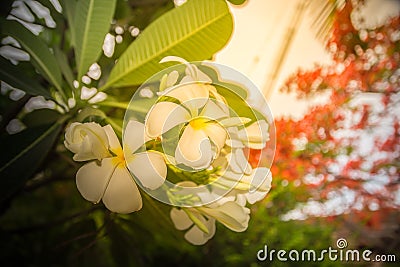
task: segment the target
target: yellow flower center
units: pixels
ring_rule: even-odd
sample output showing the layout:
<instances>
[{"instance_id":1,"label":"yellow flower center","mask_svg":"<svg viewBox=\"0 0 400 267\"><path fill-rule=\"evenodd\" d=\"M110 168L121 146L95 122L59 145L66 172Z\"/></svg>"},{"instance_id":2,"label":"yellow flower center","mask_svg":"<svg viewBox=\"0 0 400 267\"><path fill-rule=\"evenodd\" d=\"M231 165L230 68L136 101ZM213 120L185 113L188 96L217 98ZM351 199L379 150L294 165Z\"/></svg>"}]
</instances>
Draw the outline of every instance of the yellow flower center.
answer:
<instances>
[{"instance_id":1,"label":"yellow flower center","mask_svg":"<svg viewBox=\"0 0 400 267\"><path fill-rule=\"evenodd\" d=\"M125 158L124 153L122 149L123 148L116 148L118 149L113 149L112 151L115 155L112 160L113 160L113 164L117 165L119 167L125 167Z\"/></svg>"},{"instance_id":2,"label":"yellow flower center","mask_svg":"<svg viewBox=\"0 0 400 267\"><path fill-rule=\"evenodd\" d=\"M192 120L189 123L190 125L193 129L198 130L204 129L207 125L207 122L210 120L203 118L196 118Z\"/></svg>"}]
</instances>

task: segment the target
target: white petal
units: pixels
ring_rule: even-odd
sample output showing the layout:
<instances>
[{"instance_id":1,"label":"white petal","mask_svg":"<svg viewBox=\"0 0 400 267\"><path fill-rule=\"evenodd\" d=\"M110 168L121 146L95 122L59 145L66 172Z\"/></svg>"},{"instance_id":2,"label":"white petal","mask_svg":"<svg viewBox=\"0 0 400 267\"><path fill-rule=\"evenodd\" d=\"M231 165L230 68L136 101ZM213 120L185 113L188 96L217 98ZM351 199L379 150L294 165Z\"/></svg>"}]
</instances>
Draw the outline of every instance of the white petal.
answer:
<instances>
[{"instance_id":1,"label":"white petal","mask_svg":"<svg viewBox=\"0 0 400 267\"><path fill-rule=\"evenodd\" d=\"M242 194L238 194L236 200L236 201L239 205L244 206L246 205L246 197Z\"/></svg>"},{"instance_id":2,"label":"white petal","mask_svg":"<svg viewBox=\"0 0 400 267\"><path fill-rule=\"evenodd\" d=\"M89 123L80 123L74 122L67 127L65 135L65 141L64 143L67 148L75 154L73 159L77 161L83 161L95 159L101 160L102 159L111 156L108 150L109 146L108 139L103 127L98 124L93 122Z\"/></svg>"},{"instance_id":3,"label":"white petal","mask_svg":"<svg viewBox=\"0 0 400 267\"><path fill-rule=\"evenodd\" d=\"M244 195L247 200L248 203L253 204L263 199L264 199L268 192L264 191L266 192L258 191L253 191L255 192L251 192L244 194Z\"/></svg>"},{"instance_id":4,"label":"white petal","mask_svg":"<svg viewBox=\"0 0 400 267\"><path fill-rule=\"evenodd\" d=\"M205 236L205 233L198 228L197 226L193 226L190 230L185 233L184 238L189 242L194 245L202 245L206 243L209 239L208 240Z\"/></svg>"},{"instance_id":5,"label":"white petal","mask_svg":"<svg viewBox=\"0 0 400 267\"><path fill-rule=\"evenodd\" d=\"M210 219L206 221L205 220L205 224L209 232L210 233L205 233L198 228L197 226L193 226L190 230L186 232L185 236L184 236L187 241L194 245L202 245L204 244L210 239L214 236L216 228L215 225L215 221L214 219Z\"/></svg>"},{"instance_id":6,"label":"white petal","mask_svg":"<svg viewBox=\"0 0 400 267\"><path fill-rule=\"evenodd\" d=\"M210 93L215 99L216 100L215 102L221 109L225 111L226 114L229 114L231 109L230 108L227 103L226 99L221 95L219 94L217 89L213 86L212 85L208 85L208 89Z\"/></svg>"},{"instance_id":7,"label":"white petal","mask_svg":"<svg viewBox=\"0 0 400 267\"><path fill-rule=\"evenodd\" d=\"M125 214L133 212L142 209L142 199L139 191L133 179L133 178L123 164L119 164L116 168L111 178L103 197L103 202L107 208L111 211Z\"/></svg>"},{"instance_id":8,"label":"white petal","mask_svg":"<svg viewBox=\"0 0 400 267\"><path fill-rule=\"evenodd\" d=\"M124 151L129 151L129 153L133 153L138 149L146 142L150 140L151 139L147 137L145 133L145 128L144 124L137 121L131 120L130 120L127 125L125 129L123 137Z\"/></svg>"},{"instance_id":9,"label":"white petal","mask_svg":"<svg viewBox=\"0 0 400 267\"><path fill-rule=\"evenodd\" d=\"M252 172L250 176L250 182L252 186L251 191L256 191L254 190L267 192L271 189L272 175L270 169L263 167L258 167L260 168L255 168Z\"/></svg>"},{"instance_id":10,"label":"white petal","mask_svg":"<svg viewBox=\"0 0 400 267\"><path fill-rule=\"evenodd\" d=\"M228 117L229 115L228 111L227 113L222 107L221 109L221 105L226 105L223 103L219 103L219 105L216 103L214 102L217 100L212 100L210 99L207 103L202 111L201 116L203 116L210 119L211 120L216 120Z\"/></svg>"},{"instance_id":11,"label":"white petal","mask_svg":"<svg viewBox=\"0 0 400 267\"><path fill-rule=\"evenodd\" d=\"M167 95L173 97L177 99L190 110L193 112L195 112L206 104L209 98L209 90L207 89L207 85L195 83L191 83L193 84L188 84L177 87L167 93Z\"/></svg>"},{"instance_id":12,"label":"white petal","mask_svg":"<svg viewBox=\"0 0 400 267\"><path fill-rule=\"evenodd\" d=\"M161 186L164 182L166 178L167 173L167 169L166 164L163 157L161 153L150 151L146 152L135 154L132 160L128 162L128 167L129 169L141 183L145 187L154 190Z\"/></svg>"},{"instance_id":13,"label":"white petal","mask_svg":"<svg viewBox=\"0 0 400 267\"><path fill-rule=\"evenodd\" d=\"M227 134L224 128L217 123L207 123L206 127L203 130L214 144L217 148L217 154L218 156L219 152L225 144L225 139L226 141Z\"/></svg>"},{"instance_id":14,"label":"white petal","mask_svg":"<svg viewBox=\"0 0 400 267\"><path fill-rule=\"evenodd\" d=\"M236 198L234 194L228 194L219 199L218 200L218 201L214 203L217 205L212 206L214 205L209 205L209 207L216 208L219 206L220 206L228 202L231 202L235 201Z\"/></svg>"},{"instance_id":15,"label":"white petal","mask_svg":"<svg viewBox=\"0 0 400 267\"><path fill-rule=\"evenodd\" d=\"M110 150L114 151L117 150L122 149L118 138L115 133L115 132L111 126L112 125L107 125L103 127L103 128L107 136L109 144Z\"/></svg>"},{"instance_id":16,"label":"white petal","mask_svg":"<svg viewBox=\"0 0 400 267\"><path fill-rule=\"evenodd\" d=\"M114 171L115 166L112 164L113 158L104 158L99 165L97 161L93 161L84 165L80 168L76 174L76 182L78 190L85 199L94 203L98 203L102 198L108 183Z\"/></svg>"},{"instance_id":17,"label":"white petal","mask_svg":"<svg viewBox=\"0 0 400 267\"><path fill-rule=\"evenodd\" d=\"M162 90L163 92L167 87L167 82L168 74L164 74L161 79L160 82L159 88L159 92L157 92L158 95L162 94Z\"/></svg>"},{"instance_id":18,"label":"white petal","mask_svg":"<svg viewBox=\"0 0 400 267\"><path fill-rule=\"evenodd\" d=\"M167 56L160 60L160 63L171 62L178 62L186 65L186 69L185 71L187 75L187 76L184 77L191 77L191 81L195 81L212 82L211 78L198 69L195 65L189 63L189 62L182 58L175 56Z\"/></svg>"},{"instance_id":19,"label":"white petal","mask_svg":"<svg viewBox=\"0 0 400 267\"><path fill-rule=\"evenodd\" d=\"M172 208L170 212L170 216L172 221L173 221L175 228L179 230L185 230L189 228L193 223L188 216L184 210L175 208Z\"/></svg>"},{"instance_id":20,"label":"white petal","mask_svg":"<svg viewBox=\"0 0 400 267\"><path fill-rule=\"evenodd\" d=\"M172 62L177 62L185 64L189 63L184 59L180 57L176 56L167 56L163 58L159 61L159 63Z\"/></svg>"},{"instance_id":21,"label":"white petal","mask_svg":"<svg viewBox=\"0 0 400 267\"><path fill-rule=\"evenodd\" d=\"M245 155L243 149L236 149L234 150L235 154L235 159L237 163L245 174L250 174L252 170L252 168Z\"/></svg>"},{"instance_id":22,"label":"white petal","mask_svg":"<svg viewBox=\"0 0 400 267\"><path fill-rule=\"evenodd\" d=\"M185 74L188 76L189 76L194 80L192 81L198 82L197 75L197 67L194 65L189 63L185 65L187 65L187 66L185 70Z\"/></svg>"},{"instance_id":23,"label":"white petal","mask_svg":"<svg viewBox=\"0 0 400 267\"><path fill-rule=\"evenodd\" d=\"M212 152L211 145L210 141L205 133L201 130L197 130L193 129L189 124L185 129L178 143L175 153L175 158L178 163L182 163L186 165L195 169L202 169L207 168L211 164L212 158Z\"/></svg>"},{"instance_id":24,"label":"white petal","mask_svg":"<svg viewBox=\"0 0 400 267\"><path fill-rule=\"evenodd\" d=\"M257 149L261 149L265 147L265 143L269 140L269 134L268 130L269 126L265 120L261 120L255 122L249 126L239 131L238 134L239 138L242 140L245 145L251 148Z\"/></svg>"},{"instance_id":25,"label":"white petal","mask_svg":"<svg viewBox=\"0 0 400 267\"><path fill-rule=\"evenodd\" d=\"M219 121L219 123L225 127L242 126L251 121L251 119L244 117L228 117L230 118L226 118Z\"/></svg>"},{"instance_id":26,"label":"white petal","mask_svg":"<svg viewBox=\"0 0 400 267\"><path fill-rule=\"evenodd\" d=\"M199 98L206 102L209 98L209 91L207 85L198 83L190 83L192 84L187 84L179 86L169 91L166 95L173 97L177 99L182 103L190 100ZM203 106L207 103L205 103L201 106Z\"/></svg>"},{"instance_id":27,"label":"white petal","mask_svg":"<svg viewBox=\"0 0 400 267\"><path fill-rule=\"evenodd\" d=\"M230 147L235 148L244 148L244 146L242 142L242 141L234 139L228 138L227 137L225 144Z\"/></svg>"},{"instance_id":28,"label":"white petal","mask_svg":"<svg viewBox=\"0 0 400 267\"><path fill-rule=\"evenodd\" d=\"M212 83L212 79L207 75L203 72L197 68L197 66L195 66L196 68L196 81L208 83Z\"/></svg>"},{"instance_id":29,"label":"white petal","mask_svg":"<svg viewBox=\"0 0 400 267\"><path fill-rule=\"evenodd\" d=\"M204 186L199 186L195 183L191 181L183 181L177 183L174 188L174 192L170 192L175 196L179 197L193 195L193 196L197 195L201 199L201 203L204 204L204 199L208 202L213 201L215 198L210 197L211 194L209 190Z\"/></svg>"},{"instance_id":30,"label":"white petal","mask_svg":"<svg viewBox=\"0 0 400 267\"><path fill-rule=\"evenodd\" d=\"M203 188L205 189L198 192L197 195L201 200L202 205L207 205L210 203L215 202L215 200L221 198L221 196L213 191L214 192L211 192L207 189L204 186Z\"/></svg>"},{"instance_id":31,"label":"white petal","mask_svg":"<svg viewBox=\"0 0 400 267\"><path fill-rule=\"evenodd\" d=\"M179 182L175 185L177 186L184 187L195 187L198 185L192 181L181 181L183 182Z\"/></svg>"},{"instance_id":32,"label":"white petal","mask_svg":"<svg viewBox=\"0 0 400 267\"><path fill-rule=\"evenodd\" d=\"M194 79L191 75L187 75L185 76L181 79L180 84L187 84L187 83L189 84L195 82L196 82L195 77Z\"/></svg>"},{"instance_id":33,"label":"white petal","mask_svg":"<svg viewBox=\"0 0 400 267\"><path fill-rule=\"evenodd\" d=\"M175 70L173 71L172 72L168 74L167 78L166 83L167 88L173 86L177 81L179 77L179 75L178 71Z\"/></svg>"},{"instance_id":34,"label":"white petal","mask_svg":"<svg viewBox=\"0 0 400 267\"><path fill-rule=\"evenodd\" d=\"M225 203L217 208L211 208L203 207L197 208L206 214L214 218L220 222L233 231L239 232L243 232L247 229L250 216L249 217L250 210L247 208L242 206L235 202L231 201Z\"/></svg>"},{"instance_id":35,"label":"white petal","mask_svg":"<svg viewBox=\"0 0 400 267\"><path fill-rule=\"evenodd\" d=\"M253 149L260 150L264 148L266 144L265 142L261 143L262 142L248 142L246 143L245 141L245 145L250 148Z\"/></svg>"},{"instance_id":36,"label":"white petal","mask_svg":"<svg viewBox=\"0 0 400 267\"><path fill-rule=\"evenodd\" d=\"M236 187L243 176L243 174L241 173L237 173L229 171L225 171L222 176L218 177L218 178L216 181L216 183L230 189Z\"/></svg>"},{"instance_id":37,"label":"white petal","mask_svg":"<svg viewBox=\"0 0 400 267\"><path fill-rule=\"evenodd\" d=\"M238 128L236 127L229 127L227 128L228 134L228 138L226 141L226 145L227 145L233 148L242 148L244 147L243 142L239 139L238 134Z\"/></svg>"},{"instance_id":38,"label":"white petal","mask_svg":"<svg viewBox=\"0 0 400 267\"><path fill-rule=\"evenodd\" d=\"M233 172L240 173L250 174L252 169L251 166L247 160L242 149L238 148L239 149L233 149L231 153L230 153L226 156L228 159L230 168L231 168Z\"/></svg>"},{"instance_id":39,"label":"white petal","mask_svg":"<svg viewBox=\"0 0 400 267\"><path fill-rule=\"evenodd\" d=\"M262 167L258 168L254 168L251 174L251 175L243 177L243 180L247 182L251 185L248 192L244 194L244 195L249 203L252 204L261 200L266 196L269 191L271 187L272 177L271 172L268 168Z\"/></svg>"},{"instance_id":40,"label":"white petal","mask_svg":"<svg viewBox=\"0 0 400 267\"><path fill-rule=\"evenodd\" d=\"M188 121L191 117L188 111L183 107L179 105L172 102L160 102L155 104L148 114L145 121L146 128L146 132L149 137L155 138L166 132L172 128L180 124Z\"/></svg>"}]
</instances>

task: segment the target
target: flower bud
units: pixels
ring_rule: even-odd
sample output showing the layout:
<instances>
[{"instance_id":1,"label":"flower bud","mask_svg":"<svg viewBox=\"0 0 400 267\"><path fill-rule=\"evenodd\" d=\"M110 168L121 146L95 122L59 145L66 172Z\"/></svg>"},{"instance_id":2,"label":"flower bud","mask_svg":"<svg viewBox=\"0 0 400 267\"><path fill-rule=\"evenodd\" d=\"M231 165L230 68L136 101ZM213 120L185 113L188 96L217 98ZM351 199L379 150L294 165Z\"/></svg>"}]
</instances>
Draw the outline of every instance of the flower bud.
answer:
<instances>
[{"instance_id":1,"label":"flower bud","mask_svg":"<svg viewBox=\"0 0 400 267\"><path fill-rule=\"evenodd\" d=\"M66 129L64 145L65 145L67 149L76 154L72 157L76 161L86 161L95 159L100 160L107 157L111 157L108 148L109 148L109 144L107 136L105 131L103 127L98 124L93 122L87 123L82 123L74 122Z\"/></svg>"}]
</instances>

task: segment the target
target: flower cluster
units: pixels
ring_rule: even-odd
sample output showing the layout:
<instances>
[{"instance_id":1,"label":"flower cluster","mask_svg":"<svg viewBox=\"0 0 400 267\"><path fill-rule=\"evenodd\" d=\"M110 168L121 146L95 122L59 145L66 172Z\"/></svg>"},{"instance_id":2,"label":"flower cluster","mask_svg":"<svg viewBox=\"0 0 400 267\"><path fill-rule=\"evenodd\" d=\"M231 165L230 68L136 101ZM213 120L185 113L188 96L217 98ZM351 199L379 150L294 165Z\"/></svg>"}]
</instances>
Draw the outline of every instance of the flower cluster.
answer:
<instances>
[{"instance_id":1,"label":"flower cluster","mask_svg":"<svg viewBox=\"0 0 400 267\"><path fill-rule=\"evenodd\" d=\"M102 126L93 122L89 123L72 123L67 129L65 136L65 146L74 153L74 161L91 161L80 168L76 175L76 183L79 191L85 199L97 203L101 200L109 210L119 213L127 213L139 210L143 206L137 184L148 194L161 201L174 206L171 210L170 216L177 230L187 230L184 236L190 243L198 245L205 244L214 234L216 220L233 231L240 232L247 230L251 210L245 205L254 203L264 198L271 186L271 174L269 168L265 167L252 168L245 154L246 149L263 149L269 140L269 124L267 119L258 112L248 112L251 108L238 94L232 93L226 98L219 82L214 80L196 65L175 57L167 57L161 62L176 61L183 63L184 73L173 70L164 74L158 82L143 86L147 91L146 96L154 97L144 116L126 113L122 147L110 125ZM231 107L231 101L235 101L244 106ZM146 103L139 100L133 103Z\"/></svg>"},{"instance_id":2,"label":"flower cluster","mask_svg":"<svg viewBox=\"0 0 400 267\"><path fill-rule=\"evenodd\" d=\"M141 209L142 205L142 199L136 184L131 175L129 170L146 186L151 188L159 186L165 179L167 172L166 164L162 155L155 151L138 152L149 138L145 136L144 125L136 121L132 121L126 126L125 134L133 138L125 138L130 142L125 142L123 149L114 131L110 125L102 126L94 122L84 123L72 123L67 129L65 135L65 146L76 155L72 158L77 161L91 161L81 167L76 174L76 181L77 187L82 196L89 201L97 204L101 199L105 206L111 211L119 213L130 213Z\"/></svg>"}]
</instances>

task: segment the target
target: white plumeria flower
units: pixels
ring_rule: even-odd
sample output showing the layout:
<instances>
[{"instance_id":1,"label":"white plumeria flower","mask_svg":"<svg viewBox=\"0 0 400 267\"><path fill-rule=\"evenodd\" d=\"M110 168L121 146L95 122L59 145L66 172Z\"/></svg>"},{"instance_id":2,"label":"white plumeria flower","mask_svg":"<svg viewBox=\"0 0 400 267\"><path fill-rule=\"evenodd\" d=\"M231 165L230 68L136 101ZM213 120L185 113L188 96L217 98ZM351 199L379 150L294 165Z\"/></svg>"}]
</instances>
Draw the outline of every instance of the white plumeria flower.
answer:
<instances>
[{"instance_id":1,"label":"white plumeria flower","mask_svg":"<svg viewBox=\"0 0 400 267\"><path fill-rule=\"evenodd\" d=\"M137 152L146 142L152 139L146 135L144 124L137 121L130 120L128 123L125 130L124 139L124 153L127 165L128 168L131 172L141 183L145 187L152 190L159 188L165 181L167 173L167 169L163 154L156 151Z\"/></svg>"},{"instance_id":2,"label":"white plumeria flower","mask_svg":"<svg viewBox=\"0 0 400 267\"><path fill-rule=\"evenodd\" d=\"M233 148L240 148L247 147L255 149L261 149L265 147L266 143L269 139L269 133L268 131L269 127L268 123L264 120L259 120L254 122L250 125L239 130L237 127L229 127L228 130L230 138L226 142L227 145Z\"/></svg>"},{"instance_id":3,"label":"white plumeria flower","mask_svg":"<svg viewBox=\"0 0 400 267\"><path fill-rule=\"evenodd\" d=\"M79 169L76 175L76 182L78 190L85 199L94 203L99 203L101 199L105 206L111 211L119 213L129 213L141 209L142 205L142 200L138 189L131 175L126 167L124 154L121 146L111 126L109 125L104 126L108 139L108 143L110 150L114 155L113 157L109 157L102 159L100 163L93 161L86 164Z\"/></svg>"},{"instance_id":4,"label":"white plumeria flower","mask_svg":"<svg viewBox=\"0 0 400 267\"><path fill-rule=\"evenodd\" d=\"M78 190L85 199L94 203L99 203L101 199L105 206L111 211L119 213L130 213L141 209L142 205L142 200L139 191L126 165L144 185L150 187L159 186L165 180L167 169L162 156L157 152L130 153L135 151L145 143L144 133L144 125L137 122L132 121L128 123L125 131L124 138L126 141L123 150L117 137L111 126L109 125L103 127L107 136L107 143L103 146L108 146L112 156L102 159L100 163L93 161L86 164L79 169L76 175L76 182Z\"/></svg>"},{"instance_id":5,"label":"white plumeria flower","mask_svg":"<svg viewBox=\"0 0 400 267\"><path fill-rule=\"evenodd\" d=\"M272 178L272 173L270 169L265 167L259 167L254 169L249 176L245 176L241 181L246 181L251 184L250 191L238 195L244 195L248 203L253 204L265 198L265 197L271 188ZM239 202L241 201L236 200Z\"/></svg>"},{"instance_id":6,"label":"white plumeria flower","mask_svg":"<svg viewBox=\"0 0 400 267\"><path fill-rule=\"evenodd\" d=\"M196 207L184 207L179 210L175 208L172 209L170 215L175 227L179 230L185 230L192 227L185 235L186 239L193 244L200 245L208 241L215 234L215 220L218 221L231 230L237 232L242 232L247 229L250 216L250 210L240 203L233 201L234 197L226 197L218 199L218 201L208 205ZM205 192L198 195L204 203L209 203L211 199L216 199L210 192ZM178 185L189 187L194 187L197 185L192 182L183 182Z\"/></svg>"},{"instance_id":7,"label":"white plumeria flower","mask_svg":"<svg viewBox=\"0 0 400 267\"><path fill-rule=\"evenodd\" d=\"M208 217L204 216L195 210L187 211L183 209L171 208L170 216L177 230L185 230L190 229L185 233L184 238L192 244L197 245L202 245L206 243L210 239L214 236L216 228L215 223L215 219ZM195 225L194 221L198 222Z\"/></svg>"},{"instance_id":8,"label":"white plumeria flower","mask_svg":"<svg viewBox=\"0 0 400 267\"><path fill-rule=\"evenodd\" d=\"M216 207L210 207L206 206L197 208L200 212L204 214L214 218L221 223L231 230L237 232L242 232L246 230L248 226L248 223L250 219L250 210L246 207L234 201L230 201Z\"/></svg>"},{"instance_id":9,"label":"white plumeria flower","mask_svg":"<svg viewBox=\"0 0 400 267\"><path fill-rule=\"evenodd\" d=\"M226 144L231 148L231 152L225 156L227 160L229 165L229 169L235 173L248 175L252 172L252 168L246 157L244 153L243 148L248 147L254 149L261 149L265 147L266 143L269 139L268 126L267 122L264 120L260 120L255 122L250 125L239 130L237 127L229 127L228 130L229 136L230 138L226 140Z\"/></svg>"},{"instance_id":10,"label":"white plumeria flower","mask_svg":"<svg viewBox=\"0 0 400 267\"><path fill-rule=\"evenodd\" d=\"M196 65L190 63L184 59L176 56L165 56L160 62L160 63L171 62L178 62L186 65L185 74L186 74L182 79L180 83L183 84L189 82L200 82L211 83L212 79L207 75L204 72L200 71Z\"/></svg>"},{"instance_id":11,"label":"white plumeria flower","mask_svg":"<svg viewBox=\"0 0 400 267\"><path fill-rule=\"evenodd\" d=\"M271 188L272 177L270 169L263 167L253 168L249 175L236 173L231 171L225 171L222 175L218 177L214 177L213 188L213 193L218 194L225 194L227 189L234 189L225 197L235 196L237 202L244 206L246 202L253 204L263 199L267 194Z\"/></svg>"},{"instance_id":12,"label":"white plumeria flower","mask_svg":"<svg viewBox=\"0 0 400 267\"><path fill-rule=\"evenodd\" d=\"M268 123L264 120L258 120L250 125L250 126L244 128L238 131L238 139L243 142L243 144L247 147L254 149L262 149L265 147L266 143L269 139L269 133L268 131L269 127Z\"/></svg>"},{"instance_id":13,"label":"white plumeria flower","mask_svg":"<svg viewBox=\"0 0 400 267\"><path fill-rule=\"evenodd\" d=\"M100 160L107 157L110 157L109 149L108 140L105 130L105 128L98 124L93 122L86 123L82 123L74 122L67 127L65 135L65 139L64 143L65 147L75 154L72 158L76 161L86 161L95 159Z\"/></svg>"},{"instance_id":14,"label":"white plumeria flower","mask_svg":"<svg viewBox=\"0 0 400 267\"><path fill-rule=\"evenodd\" d=\"M223 126L218 123L217 120L228 116L229 114L223 103L215 99L218 94L213 86L207 84L195 83L190 84L186 84L170 90L166 90L163 96L171 97L178 100L180 104L167 101L163 101L156 103L148 113L145 121L146 127L146 134L152 138L157 138L176 126L183 125L183 130L182 135L179 140L175 152L175 159L178 164L181 163L194 169L204 169L208 167L213 159L217 157L226 140L227 134ZM214 99L209 98L212 95Z\"/></svg>"},{"instance_id":15,"label":"white plumeria flower","mask_svg":"<svg viewBox=\"0 0 400 267\"><path fill-rule=\"evenodd\" d=\"M168 88L173 87L171 86L175 85L178 80L179 76L179 72L175 70L168 74L164 74L164 75L161 79L159 89L160 93L161 92Z\"/></svg>"},{"instance_id":16,"label":"white plumeria flower","mask_svg":"<svg viewBox=\"0 0 400 267\"><path fill-rule=\"evenodd\" d=\"M234 172L240 174L244 174L248 175L252 172L252 168L246 157L242 148L232 148L230 153L229 153L225 156L227 160L229 165L229 169Z\"/></svg>"}]
</instances>

